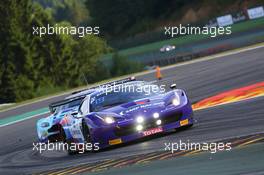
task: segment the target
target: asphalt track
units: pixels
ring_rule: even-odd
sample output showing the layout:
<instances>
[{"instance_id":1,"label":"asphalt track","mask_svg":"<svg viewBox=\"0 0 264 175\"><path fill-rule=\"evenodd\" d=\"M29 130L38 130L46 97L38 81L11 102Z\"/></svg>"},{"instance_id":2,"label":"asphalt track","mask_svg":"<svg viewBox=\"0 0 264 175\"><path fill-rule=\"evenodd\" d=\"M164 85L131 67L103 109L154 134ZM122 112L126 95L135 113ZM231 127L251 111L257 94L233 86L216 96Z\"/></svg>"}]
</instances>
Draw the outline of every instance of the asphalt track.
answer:
<instances>
[{"instance_id":1,"label":"asphalt track","mask_svg":"<svg viewBox=\"0 0 264 175\"><path fill-rule=\"evenodd\" d=\"M177 142L178 140L196 142L217 140L255 133L263 132L264 128L264 96L256 98L202 110L195 111L195 116L196 122L193 128L185 131L130 144L125 146L96 153L90 153L73 156L69 156L63 152L45 152L42 154L32 150L32 143L37 141L35 126L36 121L44 115L0 128L0 136L1 140L0 149L0 174L23 174L41 172L53 169L62 168L89 162L94 162L108 159L119 158L131 155L139 154L163 150L165 142ZM194 63L168 69L162 71L164 78L159 82L168 85L176 82L179 88L185 89L192 102L195 102L210 96L229 90L245 86L264 81L264 50L261 48L245 52L206 61ZM64 97L55 97L47 101L35 103L4 112L0 113L0 118L23 113L43 107L53 100L57 100ZM150 81L155 79L154 73L144 75L138 78Z\"/></svg>"}]
</instances>

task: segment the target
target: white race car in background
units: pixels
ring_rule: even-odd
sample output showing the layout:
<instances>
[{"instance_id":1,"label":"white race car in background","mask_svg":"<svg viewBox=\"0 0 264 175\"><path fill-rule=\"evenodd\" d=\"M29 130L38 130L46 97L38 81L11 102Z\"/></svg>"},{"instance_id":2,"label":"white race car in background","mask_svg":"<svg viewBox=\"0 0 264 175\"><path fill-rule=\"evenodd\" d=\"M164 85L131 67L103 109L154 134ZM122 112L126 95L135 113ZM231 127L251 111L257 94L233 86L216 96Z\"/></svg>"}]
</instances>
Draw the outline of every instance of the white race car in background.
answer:
<instances>
[{"instance_id":1,"label":"white race car in background","mask_svg":"<svg viewBox=\"0 0 264 175\"><path fill-rule=\"evenodd\" d=\"M173 45L164 45L164 46L160 48L160 52L168 52L174 50L176 47Z\"/></svg>"}]
</instances>

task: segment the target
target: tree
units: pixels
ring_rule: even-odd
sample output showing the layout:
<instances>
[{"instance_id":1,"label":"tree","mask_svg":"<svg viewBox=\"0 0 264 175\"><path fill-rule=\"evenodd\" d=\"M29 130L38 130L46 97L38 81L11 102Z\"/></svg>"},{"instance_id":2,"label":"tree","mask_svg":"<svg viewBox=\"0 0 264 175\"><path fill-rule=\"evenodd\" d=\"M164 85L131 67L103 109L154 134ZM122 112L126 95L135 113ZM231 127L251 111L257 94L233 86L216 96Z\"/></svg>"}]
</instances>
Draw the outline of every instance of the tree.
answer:
<instances>
[{"instance_id":1,"label":"tree","mask_svg":"<svg viewBox=\"0 0 264 175\"><path fill-rule=\"evenodd\" d=\"M112 60L113 64L111 70L111 75L114 76L118 76L125 75L127 74L136 72L144 70L143 69L143 65L137 62L132 61L127 58L127 57L120 55L116 52L113 55Z\"/></svg>"},{"instance_id":2,"label":"tree","mask_svg":"<svg viewBox=\"0 0 264 175\"><path fill-rule=\"evenodd\" d=\"M12 1L0 1L0 15L6 17L0 19L1 27L1 37L0 50L2 54L1 61L3 69L3 73L1 75L0 96L2 101L11 101L16 100L15 91L20 87L17 87L17 77L20 75L28 75L22 80L32 85L32 79L34 75L34 71L32 65L32 58L30 53L30 49L29 45L30 41L30 33L27 26L28 26L30 22L31 8L29 1L21 1L16 0ZM20 93L31 93L31 97L33 94L33 88L28 88L26 89L20 89Z\"/></svg>"},{"instance_id":3,"label":"tree","mask_svg":"<svg viewBox=\"0 0 264 175\"><path fill-rule=\"evenodd\" d=\"M103 54L108 52L110 48L107 46L106 42L101 39L98 37L91 35L84 37L80 39L78 44L76 47L76 54L77 52L76 59L77 60L79 67L79 75L83 77L80 78L84 79L84 76L88 82L91 83L96 81L101 80L106 77L108 77L109 73L105 68L103 64L100 64L100 58ZM96 72L100 72L103 73L104 71L104 74L96 74Z\"/></svg>"},{"instance_id":4,"label":"tree","mask_svg":"<svg viewBox=\"0 0 264 175\"><path fill-rule=\"evenodd\" d=\"M85 6L83 0L36 0L36 2L37 2L43 6L45 10L50 12L57 22L67 21L76 26L80 26L79 25L87 22L89 18L89 14L88 10Z\"/></svg>"},{"instance_id":5,"label":"tree","mask_svg":"<svg viewBox=\"0 0 264 175\"><path fill-rule=\"evenodd\" d=\"M32 34L33 30L32 27L40 27L49 25L55 27L55 21L52 16L48 13L37 3L33 4L31 0L14 0L5 2L0 1L0 15L6 18L0 18L0 61L1 65L0 76L0 102L14 102L32 98L41 91L46 91L53 92L49 89L63 88L64 89L84 84L83 75L87 78L89 82L94 82L100 80L109 76L109 72L105 70L100 61L101 55L109 51L109 49L105 41L98 37L88 35L82 38L68 34L46 34L41 37L37 35ZM71 23L63 21L57 24L56 27L64 26L65 27L71 27Z\"/></svg>"}]
</instances>

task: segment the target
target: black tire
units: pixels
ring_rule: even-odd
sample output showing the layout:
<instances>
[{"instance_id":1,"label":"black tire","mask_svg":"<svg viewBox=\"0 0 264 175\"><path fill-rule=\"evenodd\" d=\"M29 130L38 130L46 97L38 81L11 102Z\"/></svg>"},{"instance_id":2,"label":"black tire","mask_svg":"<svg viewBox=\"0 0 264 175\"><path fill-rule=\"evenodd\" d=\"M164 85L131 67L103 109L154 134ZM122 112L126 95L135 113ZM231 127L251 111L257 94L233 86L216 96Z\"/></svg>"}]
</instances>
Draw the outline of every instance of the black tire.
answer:
<instances>
[{"instance_id":1,"label":"black tire","mask_svg":"<svg viewBox=\"0 0 264 175\"><path fill-rule=\"evenodd\" d=\"M83 132L84 139L86 143L91 143L91 138L89 128L83 119L82 126L82 134Z\"/></svg>"},{"instance_id":2,"label":"black tire","mask_svg":"<svg viewBox=\"0 0 264 175\"><path fill-rule=\"evenodd\" d=\"M64 142L65 144L66 139L66 135L64 130L62 126L60 124L60 127L59 132L60 132L58 140Z\"/></svg>"},{"instance_id":3,"label":"black tire","mask_svg":"<svg viewBox=\"0 0 264 175\"><path fill-rule=\"evenodd\" d=\"M73 140L68 139L67 141L66 136L66 135L64 130L62 126L60 129L60 135L61 139L63 142L64 143L68 144L67 145L65 148L68 154L69 155L73 155L78 154L78 150L71 150L70 147L71 149L71 144L74 143Z\"/></svg>"},{"instance_id":4,"label":"black tire","mask_svg":"<svg viewBox=\"0 0 264 175\"><path fill-rule=\"evenodd\" d=\"M92 142L89 128L83 119L82 126L82 131L86 145L87 143L91 143L92 145L92 149L90 150L84 150L87 152L93 152L94 146L93 148L93 143Z\"/></svg>"}]
</instances>

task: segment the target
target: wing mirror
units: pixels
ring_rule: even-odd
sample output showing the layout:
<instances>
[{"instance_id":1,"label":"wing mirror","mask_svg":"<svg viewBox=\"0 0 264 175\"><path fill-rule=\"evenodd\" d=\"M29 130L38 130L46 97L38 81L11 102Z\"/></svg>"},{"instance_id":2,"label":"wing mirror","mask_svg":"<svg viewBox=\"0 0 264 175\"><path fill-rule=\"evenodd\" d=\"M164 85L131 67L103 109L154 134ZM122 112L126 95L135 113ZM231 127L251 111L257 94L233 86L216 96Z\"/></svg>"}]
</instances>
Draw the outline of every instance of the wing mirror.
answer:
<instances>
[{"instance_id":1,"label":"wing mirror","mask_svg":"<svg viewBox=\"0 0 264 175\"><path fill-rule=\"evenodd\" d=\"M176 83L172 84L170 86L171 89L176 89L177 87Z\"/></svg>"}]
</instances>

